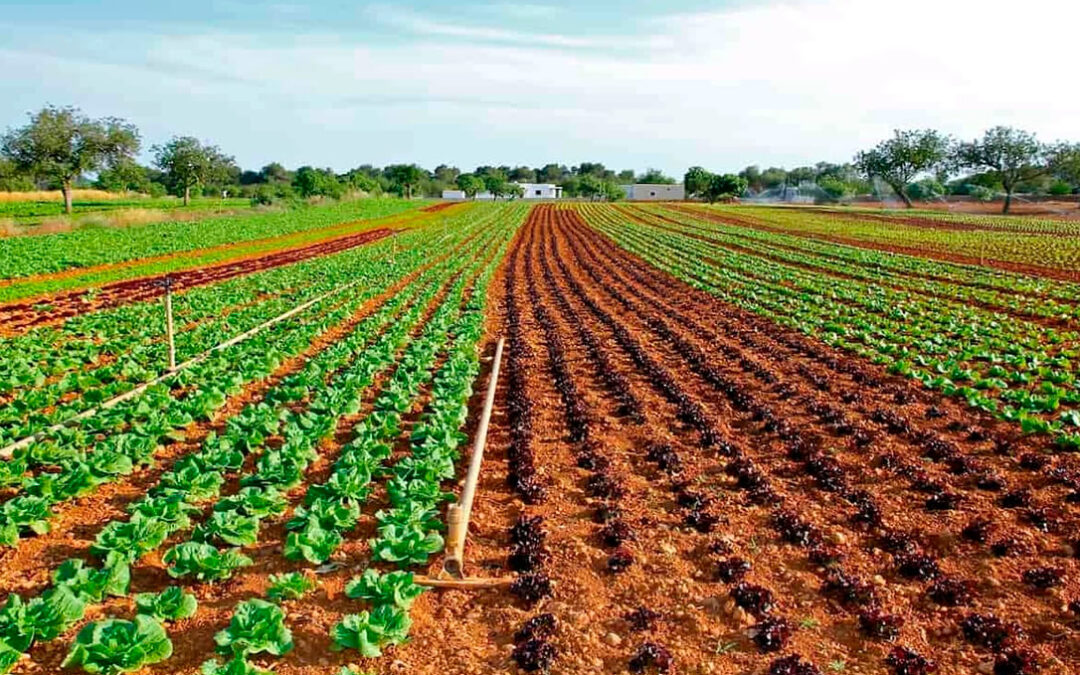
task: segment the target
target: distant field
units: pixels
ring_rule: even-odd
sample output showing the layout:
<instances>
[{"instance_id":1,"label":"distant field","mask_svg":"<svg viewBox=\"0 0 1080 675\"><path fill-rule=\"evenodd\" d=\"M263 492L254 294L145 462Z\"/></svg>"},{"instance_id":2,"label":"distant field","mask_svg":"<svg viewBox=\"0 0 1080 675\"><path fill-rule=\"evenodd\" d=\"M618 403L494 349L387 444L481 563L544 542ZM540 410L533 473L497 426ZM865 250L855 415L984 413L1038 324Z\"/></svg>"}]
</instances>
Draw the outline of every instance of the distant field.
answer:
<instances>
[{"instance_id":1,"label":"distant field","mask_svg":"<svg viewBox=\"0 0 1080 675\"><path fill-rule=\"evenodd\" d=\"M713 206L686 204L672 206L673 210L706 218L714 222L815 238L845 244L970 264L985 264L996 268L1080 281L1080 222L1032 217L1015 217L945 213L926 211L890 211L828 207Z\"/></svg>"},{"instance_id":2,"label":"distant field","mask_svg":"<svg viewBox=\"0 0 1080 675\"><path fill-rule=\"evenodd\" d=\"M10 218L20 225L31 225L46 218L64 215L64 204L59 192L36 192L32 193L0 193L0 219ZM73 203L74 217L91 212L112 211L124 209L145 209L164 210L184 207L181 199L174 197L155 198L138 196L117 195L101 191L92 190L88 191L76 191ZM229 208L242 208L251 206L248 199L195 198L186 209Z\"/></svg>"},{"instance_id":3,"label":"distant field","mask_svg":"<svg viewBox=\"0 0 1080 675\"><path fill-rule=\"evenodd\" d=\"M0 239L0 256L4 261L2 277L7 279L60 272L69 269L110 264L274 237L331 226L335 224L390 215L418 207L420 203L391 199L369 199L281 212L253 212L209 218L195 222L165 222L125 228L86 226L65 232L40 236L11 237Z\"/></svg>"}]
</instances>

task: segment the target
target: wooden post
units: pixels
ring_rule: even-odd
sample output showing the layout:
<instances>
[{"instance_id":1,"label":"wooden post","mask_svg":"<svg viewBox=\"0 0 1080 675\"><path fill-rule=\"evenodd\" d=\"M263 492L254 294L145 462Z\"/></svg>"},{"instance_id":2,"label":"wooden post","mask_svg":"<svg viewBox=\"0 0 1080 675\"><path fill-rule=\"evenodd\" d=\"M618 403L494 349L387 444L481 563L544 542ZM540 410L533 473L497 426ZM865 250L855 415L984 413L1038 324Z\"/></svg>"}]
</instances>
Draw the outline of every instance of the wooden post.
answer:
<instances>
[{"instance_id":1,"label":"wooden post","mask_svg":"<svg viewBox=\"0 0 1080 675\"><path fill-rule=\"evenodd\" d=\"M176 359L174 333L174 326L171 295L173 281L170 276L166 276L164 281L165 293L166 328L168 344L168 354L169 372L174 372L176 369Z\"/></svg>"},{"instance_id":2,"label":"wooden post","mask_svg":"<svg viewBox=\"0 0 1080 675\"><path fill-rule=\"evenodd\" d=\"M447 555L444 561L444 571L459 578L463 575L464 549L474 496L482 462L484 448L494 402L504 343L504 338L500 338L497 345L483 410L474 443L470 464L459 504L449 505L447 517L448 522Z\"/></svg>"}]
</instances>

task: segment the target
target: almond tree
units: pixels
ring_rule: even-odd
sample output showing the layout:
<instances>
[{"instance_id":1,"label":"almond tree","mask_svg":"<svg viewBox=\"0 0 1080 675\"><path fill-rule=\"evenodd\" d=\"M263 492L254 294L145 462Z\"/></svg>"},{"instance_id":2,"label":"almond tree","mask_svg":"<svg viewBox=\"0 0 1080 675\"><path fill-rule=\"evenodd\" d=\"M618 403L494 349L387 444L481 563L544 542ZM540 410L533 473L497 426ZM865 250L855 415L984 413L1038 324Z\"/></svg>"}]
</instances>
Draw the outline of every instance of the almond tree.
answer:
<instances>
[{"instance_id":1,"label":"almond tree","mask_svg":"<svg viewBox=\"0 0 1080 675\"><path fill-rule=\"evenodd\" d=\"M141 144L139 134L135 126L117 118L108 117L95 120L83 115L79 109L72 107L57 107L49 105L30 117L29 125L5 133L0 144L0 153L12 162L16 170L37 180L45 180L59 184L64 198L66 214L72 213L72 195L75 182L85 174L132 161Z\"/></svg>"},{"instance_id":2,"label":"almond tree","mask_svg":"<svg viewBox=\"0 0 1080 675\"><path fill-rule=\"evenodd\" d=\"M165 173L170 185L182 193L184 207L190 204L190 193L192 188L226 178L230 169L234 166L234 159L223 154L217 146L201 143L198 139L191 137L175 137L163 146L153 146L152 151L155 156L154 164Z\"/></svg>"},{"instance_id":3,"label":"almond tree","mask_svg":"<svg viewBox=\"0 0 1080 675\"><path fill-rule=\"evenodd\" d=\"M953 163L959 167L990 171L1000 179L1006 194L1002 213L1009 213L1013 194L1018 184L1037 178L1049 172L1046 160L1048 151L1046 146L1037 140L1034 134L1010 127L999 126L986 131L981 139L958 144L954 152Z\"/></svg>"},{"instance_id":4,"label":"almond tree","mask_svg":"<svg viewBox=\"0 0 1080 675\"><path fill-rule=\"evenodd\" d=\"M878 144L875 148L858 153L854 160L854 166L869 179L880 178L902 199L907 208L913 208L913 204L906 188L916 176L940 166L947 158L950 141L947 137L934 130L894 130L894 136Z\"/></svg>"}]
</instances>

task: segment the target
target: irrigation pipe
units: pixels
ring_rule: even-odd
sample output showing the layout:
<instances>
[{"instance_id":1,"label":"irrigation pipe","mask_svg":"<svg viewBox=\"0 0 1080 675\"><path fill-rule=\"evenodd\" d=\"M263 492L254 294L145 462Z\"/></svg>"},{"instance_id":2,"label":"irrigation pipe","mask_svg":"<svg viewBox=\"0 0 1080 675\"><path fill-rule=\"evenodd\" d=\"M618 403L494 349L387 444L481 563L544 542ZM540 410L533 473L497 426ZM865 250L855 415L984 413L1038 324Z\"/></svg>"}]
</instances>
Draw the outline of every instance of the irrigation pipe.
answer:
<instances>
[{"instance_id":1,"label":"irrigation pipe","mask_svg":"<svg viewBox=\"0 0 1080 675\"><path fill-rule=\"evenodd\" d=\"M213 354L244 341L264 330L299 313L329 297L355 286L358 282L354 281L323 294L209 349L202 353L178 365L172 370L154 379L142 384L99 405L35 433L0 449L0 459L6 460L11 459L14 453L51 434L89 418L101 411L106 410L137 396L150 387L165 381L186 369L203 361Z\"/></svg>"},{"instance_id":2,"label":"irrigation pipe","mask_svg":"<svg viewBox=\"0 0 1080 675\"><path fill-rule=\"evenodd\" d=\"M447 512L448 532L448 553L444 561L443 571L459 578L462 576L465 541L482 461L485 444L495 397L504 343L504 338L500 338L497 345L483 410L478 427L466 480L459 503L450 505Z\"/></svg>"}]
</instances>

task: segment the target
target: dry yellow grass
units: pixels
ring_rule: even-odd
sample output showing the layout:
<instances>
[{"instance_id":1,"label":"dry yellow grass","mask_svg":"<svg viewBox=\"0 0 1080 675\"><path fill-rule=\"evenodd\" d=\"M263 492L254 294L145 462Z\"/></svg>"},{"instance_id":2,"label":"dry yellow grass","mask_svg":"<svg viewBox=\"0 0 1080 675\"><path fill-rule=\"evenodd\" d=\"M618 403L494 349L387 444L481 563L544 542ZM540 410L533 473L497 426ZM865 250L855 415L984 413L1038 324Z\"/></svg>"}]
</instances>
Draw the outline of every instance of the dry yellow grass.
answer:
<instances>
[{"instance_id":1,"label":"dry yellow grass","mask_svg":"<svg viewBox=\"0 0 1080 675\"><path fill-rule=\"evenodd\" d=\"M62 191L0 192L0 203L22 202L29 201L63 201ZM73 199L77 201L95 201L125 199L130 199L142 196L135 193L115 193L102 190L88 189L75 189L73 193Z\"/></svg>"}]
</instances>

